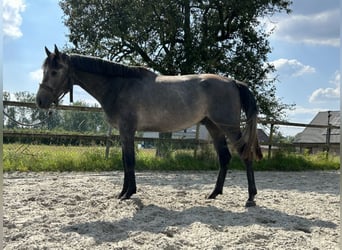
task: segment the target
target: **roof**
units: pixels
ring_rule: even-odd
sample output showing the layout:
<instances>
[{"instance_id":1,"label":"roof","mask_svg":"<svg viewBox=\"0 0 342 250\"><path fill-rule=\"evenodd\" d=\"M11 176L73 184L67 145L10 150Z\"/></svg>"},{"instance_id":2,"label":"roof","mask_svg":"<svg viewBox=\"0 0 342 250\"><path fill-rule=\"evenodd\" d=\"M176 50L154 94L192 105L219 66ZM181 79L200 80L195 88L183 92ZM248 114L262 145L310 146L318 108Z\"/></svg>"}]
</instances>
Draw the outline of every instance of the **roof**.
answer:
<instances>
[{"instance_id":1,"label":"roof","mask_svg":"<svg viewBox=\"0 0 342 250\"><path fill-rule=\"evenodd\" d=\"M259 143L267 143L269 142L269 138L265 132L264 131L264 130L258 128L257 131L257 135Z\"/></svg>"},{"instance_id":2,"label":"roof","mask_svg":"<svg viewBox=\"0 0 342 250\"><path fill-rule=\"evenodd\" d=\"M318 128L306 127L303 131L295 136L294 144L295 143L326 143L327 139L327 133L328 129L326 128ZM328 125L328 116L330 112L330 124L336 126L340 126L341 122L340 113L340 111L325 111L323 112L319 112L310 123L310 124L315 125ZM340 143L340 129L332 129L330 135L330 143Z\"/></svg>"}]
</instances>

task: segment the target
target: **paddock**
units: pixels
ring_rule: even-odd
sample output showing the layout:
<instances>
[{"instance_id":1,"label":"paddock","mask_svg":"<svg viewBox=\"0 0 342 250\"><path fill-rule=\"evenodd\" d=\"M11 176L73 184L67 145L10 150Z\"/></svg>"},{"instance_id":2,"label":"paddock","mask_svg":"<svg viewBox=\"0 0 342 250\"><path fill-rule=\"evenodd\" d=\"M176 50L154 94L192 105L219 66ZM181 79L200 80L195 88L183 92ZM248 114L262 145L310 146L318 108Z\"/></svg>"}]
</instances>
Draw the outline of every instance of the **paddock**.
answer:
<instances>
[{"instance_id":1,"label":"paddock","mask_svg":"<svg viewBox=\"0 0 342 250\"><path fill-rule=\"evenodd\" d=\"M340 227L340 203L339 184L340 176L338 171L322 172L256 172L255 176L258 193L256 197L256 207L245 208L245 203L247 186L246 173L239 171L230 171L227 176L223 193L214 200L204 199L212 190L217 172L137 172L138 191L131 199L122 201L115 198L122 188L122 171L97 173L18 173L4 173L3 197L4 201L4 249L338 249Z\"/></svg>"}]
</instances>

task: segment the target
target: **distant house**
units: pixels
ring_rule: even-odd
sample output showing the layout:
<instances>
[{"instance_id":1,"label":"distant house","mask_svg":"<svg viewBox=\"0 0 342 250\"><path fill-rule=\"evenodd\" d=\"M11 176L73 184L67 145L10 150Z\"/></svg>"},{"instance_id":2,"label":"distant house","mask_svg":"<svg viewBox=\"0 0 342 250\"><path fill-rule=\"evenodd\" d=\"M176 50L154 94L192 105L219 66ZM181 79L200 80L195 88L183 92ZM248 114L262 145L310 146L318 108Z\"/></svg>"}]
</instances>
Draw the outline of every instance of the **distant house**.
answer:
<instances>
[{"instance_id":1,"label":"distant house","mask_svg":"<svg viewBox=\"0 0 342 250\"><path fill-rule=\"evenodd\" d=\"M327 143L329 139L328 128L322 128L306 127L303 131L295 136L294 143L298 149L302 152L306 149L311 153L323 152L327 150ZM327 111L323 112L319 112L309 124L316 125L326 125L330 124L334 126L340 126L341 122L340 111ZM340 129L333 128L330 132L330 152L338 154L340 153Z\"/></svg>"},{"instance_id":2,"label":"distant house","mask_svg":"<svg viewBox=\"0 0 342 250\"><path fill-rule=\"evenodd\" d=\"M257 131L257 135L259 143L265 143L265 144L269 143L269 138L267 134L262 129L258 128Z\"/></svg>"},{"instance_id":3,"label":"distant house","mask_svg":"<svg viewBox=\"0 0 342 250\"><path fill-rule=\"evenodd\" d=\"M195 125L191 127L183 130L177 131L172 133L172 139L195 139L196 137L196 125ZM204 125L200 125L199 128L198 140L208 140L209 138L209 134ZM144 138L159 138L159 133L157 132L144 132L143 135Z\"/></svg>"},{"instance_id":4,"label":"distant house","mask_svg":"<svg viewBox=\"0 0 342 250\"><path fill-rule=\"evenodd\" d=\"M172 139L196 139L196 129L197 125L195 125L191 127L183 130L177 131L172 133ZM211 140L209 133L204 125L200 125L199 128L198 135L198 139L208 141L206 140ZM258 129L257 131L257 135L260 143L268 143L269 139L269 138L266 134L262 129ZM142 136L144 138L159 138L159 133L157 132L144 132Z\"/></svg>"}]
</instances>

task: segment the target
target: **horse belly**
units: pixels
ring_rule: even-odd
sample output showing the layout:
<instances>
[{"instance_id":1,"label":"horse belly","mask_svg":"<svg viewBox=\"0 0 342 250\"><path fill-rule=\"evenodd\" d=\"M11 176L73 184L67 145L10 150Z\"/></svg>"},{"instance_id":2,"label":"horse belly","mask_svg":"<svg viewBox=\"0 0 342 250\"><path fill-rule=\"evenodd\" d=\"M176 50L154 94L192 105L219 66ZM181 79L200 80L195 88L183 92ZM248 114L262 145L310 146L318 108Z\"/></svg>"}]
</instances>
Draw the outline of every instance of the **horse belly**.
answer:
<instances>
[{"instance_id":1,"label":"horse belly","mask_svg":"<svg viewBox=\"0 0 342 250\"><path fill-rule=\"evenodd\" d=\"M143 109L138 116L137 130L142 131L166 132L170 132L177 131L188 128L204 119L205 115L202 110L194 110L189 107L182 107L175 105L169 108L161 106L161 107L150 109Z\"/></svg>"},{"instance_id":2,"label":"horse belly","mask_svg":"<svg viewBox=\"0 0 342 250\"><path fill-rule=\"evenodd\" d=\"M173 82L166 83L146 84L139 90L140 96L135 99L137 108L136 112L137 116L137 130L144 131L169 132L181 130L190 127L203 119L207 111L207 98L205 92L203 92L198 83L198 79L190 80L187 83L183 82L171 83Z\"/></svg>"}]
</instances>

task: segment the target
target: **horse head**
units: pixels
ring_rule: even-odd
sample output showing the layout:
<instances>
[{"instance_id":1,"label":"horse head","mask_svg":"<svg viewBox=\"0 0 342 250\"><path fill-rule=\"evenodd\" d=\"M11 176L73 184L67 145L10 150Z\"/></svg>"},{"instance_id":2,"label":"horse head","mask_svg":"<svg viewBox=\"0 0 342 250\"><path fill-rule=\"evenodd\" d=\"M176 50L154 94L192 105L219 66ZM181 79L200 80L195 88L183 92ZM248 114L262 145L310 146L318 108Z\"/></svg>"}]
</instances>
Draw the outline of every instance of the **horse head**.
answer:
<instances>
[{"instance_id":1,"label":"horse head","mask_svg":"<svg viewBox=\"0 0 342 250\"><path fill-rule=\"evenodd\" d=\"M39 108L49 109L53 102L57 105L59 101L64 95L70 91L70 98L72 95L72 81L70 72L70 68L69 57L65 54L59 51L55 44L54 52L50 52L45 46L45 50L47 57L43 64L43 77L42 82L39 87L36 98L36 102Z\"/></svg>"}]
</instances>

